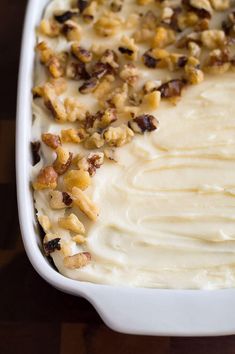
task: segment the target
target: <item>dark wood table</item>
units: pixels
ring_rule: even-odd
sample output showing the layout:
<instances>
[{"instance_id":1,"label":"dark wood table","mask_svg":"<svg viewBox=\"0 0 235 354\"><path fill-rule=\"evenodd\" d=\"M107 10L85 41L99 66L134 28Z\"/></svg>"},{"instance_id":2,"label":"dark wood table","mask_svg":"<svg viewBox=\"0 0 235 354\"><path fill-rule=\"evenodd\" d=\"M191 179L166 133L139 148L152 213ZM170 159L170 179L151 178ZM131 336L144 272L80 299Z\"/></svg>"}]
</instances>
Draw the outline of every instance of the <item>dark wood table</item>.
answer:
<instances>
[{"instance_id":1,"label":"dark wood table","mask_svg":"<svg viewBox=\"0 0 235 354\"><path fill-rule=\"evenodd\" d=\"M207 338L186 338L133 336L116 333L106 327L92 306L84 299L63 294L50 286L35 272L28 260L23 248L18 222L15 187L14 158L14 136L17 76L22 26L26 4L26 0L1 0L0 43L1 52L0 59L1 76L0 93L1 100L0 121L0 194L1 198L0 209L1 230L0 237L0 354L87 354L123 354L127 353L166 354L235 354L235 336Z\"/></svg>"}]
</instances>

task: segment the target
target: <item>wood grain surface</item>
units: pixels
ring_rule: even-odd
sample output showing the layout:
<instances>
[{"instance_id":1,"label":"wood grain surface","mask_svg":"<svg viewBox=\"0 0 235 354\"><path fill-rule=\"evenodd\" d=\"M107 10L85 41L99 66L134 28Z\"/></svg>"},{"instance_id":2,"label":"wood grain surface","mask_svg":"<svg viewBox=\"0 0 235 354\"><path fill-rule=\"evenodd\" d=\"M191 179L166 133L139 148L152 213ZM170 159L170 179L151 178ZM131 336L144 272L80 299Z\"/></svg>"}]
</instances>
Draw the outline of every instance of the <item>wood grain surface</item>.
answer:
<instances>
[{"instance_id":1,"label":"wood grain surface","mask_svg":"<svg viewBox=\"0 0 235 354\"><path fill-rule=\"evenodd\" d=\"M24 251L22 244L18 222L15 187L14 158L14 139L16 95L17 75L22 25L26 4L26 0L1 0L0 42L1 52L0 60L1 76L0 95L1 99L0 122L0 151L1 157L0 180L0 194L1 198L0 209L1 228L0 239L0 354L133 354L137 353L156 354L235 354L235 336L208 338L186 338L134 336L116 333L106 327L92 306L84 299L63 294L52 287L39 277L30 264Z\"/></svg>"}]
</instances>

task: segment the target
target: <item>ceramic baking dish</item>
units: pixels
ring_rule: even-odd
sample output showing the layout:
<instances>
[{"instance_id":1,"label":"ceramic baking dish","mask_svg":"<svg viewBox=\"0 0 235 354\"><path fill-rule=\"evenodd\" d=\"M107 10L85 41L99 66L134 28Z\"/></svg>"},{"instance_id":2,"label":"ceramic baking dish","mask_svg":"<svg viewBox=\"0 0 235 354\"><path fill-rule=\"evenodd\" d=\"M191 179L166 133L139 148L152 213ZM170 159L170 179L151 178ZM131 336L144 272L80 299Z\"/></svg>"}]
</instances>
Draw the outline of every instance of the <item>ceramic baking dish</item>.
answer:
<instances>
[{"instance_id":1,"label":"ceramic baking dish","mask_svg":"<svg viewBox=\"0 0 235 354\"><path fill-rule=\"evenodd\" d=\"M206 291L194 290L169 290L106 286L71 280L58 273L49 263L41 251L41 243L35 218L32 194L29 177L31 161L30 152L30 143L32 116L31 107L31 90L33 82L35 35L35 28L39 21L48 0L30 0L28 4L23 36L19 77L18 92L16 146L17 185L19 217L24 246L28 256L35 270L48 282L59 290L78 296L82 296L92 303L106 324L113 329L125 333L156 335L190 336L195 335L222 335L235 333L235 289Z\"/></svg>"}]
</instances>

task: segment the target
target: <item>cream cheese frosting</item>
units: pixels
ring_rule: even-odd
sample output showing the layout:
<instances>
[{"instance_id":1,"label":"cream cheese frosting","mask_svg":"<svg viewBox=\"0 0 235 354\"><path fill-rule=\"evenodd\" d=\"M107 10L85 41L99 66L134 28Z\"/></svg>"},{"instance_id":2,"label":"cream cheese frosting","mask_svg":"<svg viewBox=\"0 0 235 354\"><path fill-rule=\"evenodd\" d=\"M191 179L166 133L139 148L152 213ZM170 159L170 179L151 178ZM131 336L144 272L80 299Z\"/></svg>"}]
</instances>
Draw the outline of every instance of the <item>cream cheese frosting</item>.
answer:
<instances>
[{"instance_id":1,"label":"cream cheese frosting","mask_svg":"<svg viewBox=\"0 0 235 354\"><path fill-rule=\"evenodd\" d=\"M86 191L100 209L99 219L94 223L87 221L83 216L79 215L88 230L86 245L82 246L71 241L71 233L58 226L57 220L65 214L64 210L51 210L48 203L49 191L34 191L35 205L38 215L47 214L51 221L53 233L58 234L68 245L72 255L84 249L91 254L92 260L86 267L71 270L64 267L62 251L57 251L51 254L58 270L64 275L73 279L105 284L160 288L184 288L209 289L235 287L235 116L235 73L229 72L219 76L207 75L205 81L198 85L187 87L181 100L175 106L163 101L154 114L160 122L159 129L150 134L138 135L128 144L117 150L118 163L106 162L93 178L93 185ZM61 125L55 123L41 102L34 102L32 136L34 140L39 140L43 131L59 133ZM54 161L55 155L48 147L42 146L42 159L32 170L32 178L36 176L41 167ZM153 71L143 67L139 64L141 69L141 80L155 79L159 80L167 75L164 70ZM96 103L88 96L79 95L77 91L77 83L70 82L67 95L73 95L96 109ZM44 16L49 17L55 9L67 9L69 2L64 0L53 0L48 7ZM39 63L36 63L35 84L42 82L44 73ZM63 49L68 44L62 39L51 39L50 44L55 48ZM82 43L91 44L93 40L88 27ZM82 148L72 144L68 144L69 151L76 153ZM100 39L100 43L107 42L111 43L112 39ZM71 208L71 212L77 214L76 208ZM126 11L133 2L129 1ZM70 122L62 126L70 127Z\"/></svg>"}]
</instances>

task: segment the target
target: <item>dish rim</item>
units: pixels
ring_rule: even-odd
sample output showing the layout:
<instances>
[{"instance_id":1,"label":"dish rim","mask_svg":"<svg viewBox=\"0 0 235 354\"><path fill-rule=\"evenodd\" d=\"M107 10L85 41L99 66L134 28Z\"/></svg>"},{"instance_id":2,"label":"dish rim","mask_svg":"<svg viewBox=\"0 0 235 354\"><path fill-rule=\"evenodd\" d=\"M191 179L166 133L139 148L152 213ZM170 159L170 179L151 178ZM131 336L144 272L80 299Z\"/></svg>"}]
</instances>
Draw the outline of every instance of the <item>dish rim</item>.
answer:
<instances>
[{"instance_id":1,"label":"dish rim","mask_svg":"<svg viewBox=\"0 0 235 354\"><path fill-rule=\"evenodd\" d=\"M185 290L137 288L118 286L95 284L70 279L63 276L50 265L41 252L34 225L35 217L29 178L30 158L30 136L32 120L31 103L31 88L33 83L35 32L35 28L49 0L29 0L24 23L21 50L18 84L16 130L16 175L18 210L21 233L27 255L31 263L40 276L53 286L63 292L86 298L95 308L106 324L111 328L119 332L133 334L171 336L205 336L226 335L235 334L235 317L231 309L235 307L235 289L207 290Z\"/></svg>"}]
</instances>

